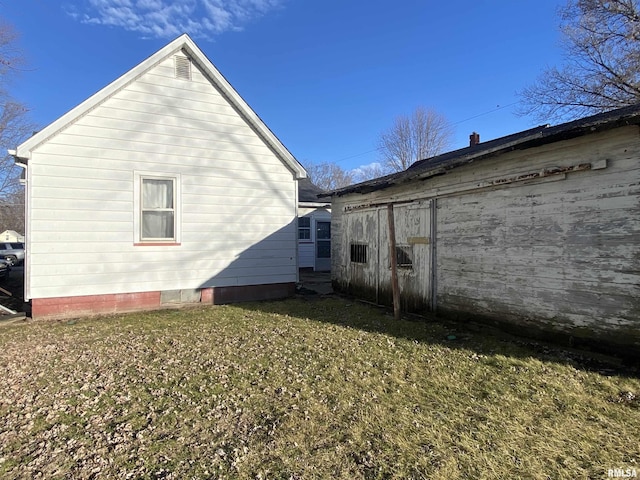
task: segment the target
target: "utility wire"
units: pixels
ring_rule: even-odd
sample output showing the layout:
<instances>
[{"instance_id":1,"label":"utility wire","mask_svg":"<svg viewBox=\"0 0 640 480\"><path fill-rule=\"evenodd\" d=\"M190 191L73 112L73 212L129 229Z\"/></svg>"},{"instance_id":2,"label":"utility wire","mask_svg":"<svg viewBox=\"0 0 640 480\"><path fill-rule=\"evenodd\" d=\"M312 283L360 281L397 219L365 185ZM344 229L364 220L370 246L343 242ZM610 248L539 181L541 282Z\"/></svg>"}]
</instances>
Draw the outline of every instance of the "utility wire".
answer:
<instances>
[{"instance_id":1,"label":"utility wire","mask_svg":"<svg viewBox=\"0 0 640 480\"><path fill-rule=\"evenodd\" d=\"M519 103L520 102L514 102L507 105L502 106L498 105L496 108L483 113L478 114L474 116L452 123L452 125L457 125L474 119L482 116L490 114L495 112L515 105Z\"/></svg>"}]
</instances>

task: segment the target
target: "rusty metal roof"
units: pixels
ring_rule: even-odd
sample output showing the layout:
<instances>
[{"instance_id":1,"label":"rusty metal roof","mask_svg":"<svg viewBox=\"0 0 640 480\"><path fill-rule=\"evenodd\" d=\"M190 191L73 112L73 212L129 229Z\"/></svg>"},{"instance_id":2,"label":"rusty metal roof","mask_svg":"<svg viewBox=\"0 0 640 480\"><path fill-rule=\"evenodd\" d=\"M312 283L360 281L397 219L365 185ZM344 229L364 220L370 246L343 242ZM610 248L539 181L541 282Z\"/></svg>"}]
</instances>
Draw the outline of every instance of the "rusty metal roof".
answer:
<instances>
[{"instance_id":1,"label":"rusty metal roof","mask_svg":"<svg viewBox=\"0 0 640 480\"><path fill-rule=\"evenodd\" d=\"M497 156L515 150L522 150L607 130L627 125L635 125L640 124L640 104L637 104L565 123L555 126L543 125L510 135L446 153L416 162L404 171L392 174L332 191L327 193L332 196L341 196L352 193L367 193L418 180L424 180L431 177L442 175L455 168L477 161Z\"/></svg>"}]
</instances>

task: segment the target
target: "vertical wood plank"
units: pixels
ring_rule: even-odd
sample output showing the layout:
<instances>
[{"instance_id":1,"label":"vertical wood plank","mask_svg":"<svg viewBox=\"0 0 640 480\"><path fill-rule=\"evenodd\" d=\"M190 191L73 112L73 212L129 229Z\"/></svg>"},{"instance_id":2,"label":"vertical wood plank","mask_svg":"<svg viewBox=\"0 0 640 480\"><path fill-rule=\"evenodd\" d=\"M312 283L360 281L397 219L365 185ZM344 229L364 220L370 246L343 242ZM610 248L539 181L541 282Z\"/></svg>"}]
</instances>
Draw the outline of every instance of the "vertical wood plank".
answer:
<instances>
[{"instance_id":1,"label":"vertical wood plank","mask_svg":"<svg viewBox=\"0 0 640 480\"><path fill-rule=\"evenodd\" d=\"M430 309L432 312L436 312L437 306L437 283L438 279L437 272L437 206L438 208L437 198L431 199L430 210L430 230L429 234L431 239L430 246L430 260L429 264L430 272L429 271L430 279Z\"/></svg>"},{"instance_id":2,"label":"vertical wood plank","mask_svg":"<svg viewBox=\"0 0 640 480\"><path fill-rule=\"evenodd\" d=\"M395 225L393 204L389 204L387 207L389 230L389 239L390 255L391 271L392 289L394 313L394 320L400 320L400 296L397 272L396 242L395 235Z\"/></svg>"}]
</instances>

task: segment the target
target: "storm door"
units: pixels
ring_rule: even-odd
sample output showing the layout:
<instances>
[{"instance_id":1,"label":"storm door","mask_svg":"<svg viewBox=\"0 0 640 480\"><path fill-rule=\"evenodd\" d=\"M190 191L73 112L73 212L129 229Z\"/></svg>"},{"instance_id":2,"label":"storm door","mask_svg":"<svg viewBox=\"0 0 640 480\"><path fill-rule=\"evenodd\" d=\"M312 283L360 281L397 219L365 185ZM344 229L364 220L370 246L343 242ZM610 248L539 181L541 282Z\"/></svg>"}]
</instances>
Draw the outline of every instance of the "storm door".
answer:
<instances>
[{"instance_id":1,"label":"storm door","mask_svg":"<svg viewBox=\"0 0 640 480\"><path fill-rule=\"evenodd\" d=\"M331 223L327 221L316 221L316 248L315 271L331 271Z\"/></svg>"}]
</instances>

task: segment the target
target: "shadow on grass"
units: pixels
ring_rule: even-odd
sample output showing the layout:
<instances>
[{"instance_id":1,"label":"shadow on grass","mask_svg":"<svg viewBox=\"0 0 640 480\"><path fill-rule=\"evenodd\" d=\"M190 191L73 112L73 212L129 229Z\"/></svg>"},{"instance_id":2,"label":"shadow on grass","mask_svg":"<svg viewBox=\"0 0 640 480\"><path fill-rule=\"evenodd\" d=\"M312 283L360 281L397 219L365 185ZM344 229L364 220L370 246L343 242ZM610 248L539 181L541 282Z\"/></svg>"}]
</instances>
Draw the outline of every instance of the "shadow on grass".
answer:
<instances>
[{"instance_id":1,"label":"shadow on grass","mask_svg":"<svg viewBox=\"0 0 640 480\"><path fill-rule=\"evenodd\" d=\"M544 362L555 362L569 365L576 369L594 372L608 376L614 375L640 378L640 366L636 363L623 361L623 359L594 352L565 347L550 343L513 335L487 325L472 323L458 322L431 315L424 316L403 314L401 321L395 321L390 309L341 297L303 296L299 295L297 298L279 301L250 303L250 308L272 314L287 315L348 328L359 329L368 332L387 335L400 339L435 345L451 349L462 349L471 351L479 355L501 355L519 359L534 358Z\"/></svg>"}]
</instances>

